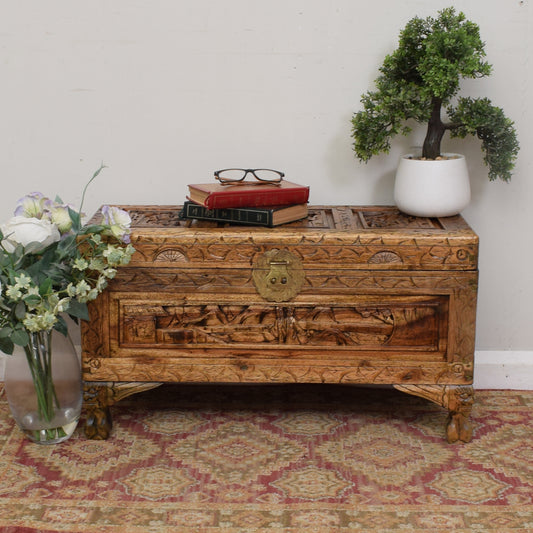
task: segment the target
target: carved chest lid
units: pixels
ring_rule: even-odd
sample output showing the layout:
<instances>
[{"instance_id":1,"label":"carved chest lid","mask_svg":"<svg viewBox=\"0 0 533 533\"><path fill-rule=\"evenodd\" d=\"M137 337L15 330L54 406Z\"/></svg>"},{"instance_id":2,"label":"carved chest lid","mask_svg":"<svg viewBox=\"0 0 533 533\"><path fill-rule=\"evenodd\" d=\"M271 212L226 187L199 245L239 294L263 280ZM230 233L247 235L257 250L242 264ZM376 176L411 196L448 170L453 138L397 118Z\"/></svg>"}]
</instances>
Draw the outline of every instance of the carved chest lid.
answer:
<instances>
[{"instance_id":1,"label":"carved chest lid","mask_svg":"<svg viewBox=\"0 0 533 533\"><path fill-rule=\"evenodd\" d=\"M224 267L249 268L257 254L273 249L286 249L300 258L305 269L314 268L366 269L473 270L477 269L478 238L462 217L433 218L413 217L402 214L396 207L382 206L309 206L309 218L273 228L234 225L205 221L185 221L178 218L182 206L119 206L128 211L132 219L132 243L137 251L129 265L179 266L185 268L213 267L218 262L224 262Z\"/></svg>"}]
</instances>

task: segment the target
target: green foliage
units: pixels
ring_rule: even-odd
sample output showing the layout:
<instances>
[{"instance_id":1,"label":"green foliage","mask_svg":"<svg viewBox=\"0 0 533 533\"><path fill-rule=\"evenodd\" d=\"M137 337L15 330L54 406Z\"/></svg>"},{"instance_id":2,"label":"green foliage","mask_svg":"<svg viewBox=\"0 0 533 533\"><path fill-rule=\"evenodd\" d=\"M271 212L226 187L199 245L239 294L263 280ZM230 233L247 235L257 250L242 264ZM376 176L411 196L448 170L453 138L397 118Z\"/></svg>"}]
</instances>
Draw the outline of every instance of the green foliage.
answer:
<instances>
[{"instance_id":1,"label":"green foliage","mask_svg":"<svg viewBox=\"0 0 533 533\"><path fill-rule=\"evenodd\" d=\"M498 177L505 181L509 181L519 147L512 121L505 116L502 109L492 105L487 98L474 99L470 98L461 98L455 108L449 107L448 113L452 121L460 126L455 129L451 130L451 136L463 138L469 135L477 135L481 141L485 162L489 168L489 179L494 180Z\"/></svg>"},{"instance_id":2,"label":"green foliage","mask_svg":"<svg viewBox=\"0 0 533 533\"><path fill-rule=\"evenodd\" d=\"M95 299L115 276L118 267L127 264L135 250L129 243L130 216L120 208L103 206L101 223L82 227L81 214L62 204L58 197L54 203L39 193L32 193L19 201L14 217L4 224L0 232L0 350L11 354L15 345L27 346L32 333L49 332L54 329L66 334L68 328L62 315L67 314L76 319L89 320L87 303ZM99 174L98 170L90 181Z\"/></svg>"},{"instance_id":3,"label":"green foliage","mask_svg":"<svg viewBox=\"0 0 533 533\"><path fill-rule=\"evenodd\" d=\"M444 131L450 131L453 136L477 135L481 140L491 180L499 177L508 182L518 151L518 143L513 123L503 115L501 109L492 107L488 100L460 99L455 108L451 105L458 94L461 78L479 78L491 74L491 67L484 59L485 53L478 26L466 19L465 15L450 7L439 12L437 18L413 18L400 33L398 49L386 57L375 82L377 90L368 92L362 96L363 109L355 114L352 119L353 149L360 160L365 161L382 152L389 153L391 138L398 134L407 135L412 130L405 122L411 119L428 126L423 155L428 158L440 155L440 145ZM448 107L450 122L444 123L441 118L441 107Z\"/></svg>"}]
</instances>

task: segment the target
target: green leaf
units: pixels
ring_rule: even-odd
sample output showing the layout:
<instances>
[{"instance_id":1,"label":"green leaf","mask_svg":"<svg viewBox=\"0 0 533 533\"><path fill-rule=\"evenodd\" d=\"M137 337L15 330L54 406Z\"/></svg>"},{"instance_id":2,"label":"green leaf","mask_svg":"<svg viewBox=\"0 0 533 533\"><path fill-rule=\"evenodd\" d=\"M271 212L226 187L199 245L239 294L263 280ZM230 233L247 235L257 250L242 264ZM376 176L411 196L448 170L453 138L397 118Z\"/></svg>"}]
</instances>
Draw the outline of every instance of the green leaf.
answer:
<instances>
[{"instance_id":1,"label":"green leaf","mask_svg":"<svg viewBox=\"0 0 533 533\"><path fill-rule=\"evenodd\" d=\"M0 267L7 267L11 264L11 260L8 254L3 252L3 250L0 250Z\"/></svg>"},{"instance_id":2,"label":"green leaf","mask_svg":"<svg viewBox=\"0 0 533 533\"><path fill-rule=\"evenodd\" d=\"M29 342L29 336L28 334L25 330L21 329L16 329L18 330L14 330L11 336L11 339L14 344L21 346L26 346Z\"/></svg>"},{"instance_id":3,"label":"green leaf","mask_svg":"<svg viewBox=\"0 0 533 533\"><path fill-rule=\"evenodd\" d=\"M14 345L12 341L8 338L0 338L0 351L4 352L6 354L10 355L12 354L14 349Z\"/></svg>"},{"instance_id":4,"label":"green leaf","mask_svg":"<svg viewBox=\"0 0 533 533\"><path fill-rule=\"evenodd\" d=\"M63 317L59 316L58 315L58 320L54 326L54 329L61 333L62 334L66 337L68 334L68 327Z\"/></svg>"},{"instance_id":5,"label":"green leaf","mask_svg":"<svg viewBox=\"0 0 533 533\"><path fill-rule=\"evenodd\" d=\"M65 255L67 253L71 254L70 253L71 251L75 246L76 235L69 235L65 237L58 243L57 250L61 255Z\"/></svg>"},{"instance_id":6,"label":"green leaf","mask_svg":"<svg viewBox=\"0 0 533 533\"><path fill-rule=\"evenodd\" d=\"M26 306L24 302L20 300L15 307L15 316L18 320L22 320L25 317L26 313Z\"/></svg>"},{"instance_id":7,"label":"green leaf","mask_svg":"<svg viewBox=\"0 0 533 533\"><path fill-rule=\"evenodd\" d=\"M100 233L105 229L103 225L99 225L93 224L94 225L89 225L84 227L81 231L80 233L83 234L89 234L96 233L96 234Z\"/></svg>"},{"instance_id":8,"label":"green leaf","mask_svg":"<svg viewBox=\"0 0 533 533\"><path fill-rule=\"evenodd\" d=\"M12 331L12 328L6 327L4 327L0 329L0 338L6 338L10 336Z\"/></svg>"},{"instance_id":9,"label":"green leaf","mask_svg":"<svg viewBox=\"0 0 533 533\"><path fill-rule=\"evenodd\" d=\"M43 296L47 295L50 291L53 283L51 278L47 278L40 284L39 289L39 293L42 297Z\"/></svg>"},{"instance_id":10,"label":"green leaf","mask_svg":"<svg viewBox=\"0 0 533 533\"><path fill-rule=\"evenodd\" d=\"M23 297L23 301L29 306L35 306L39 304L41 300L41 297L37 295L31 294L30 294Z\"/></svg>"},{"instance_id":11,"label":"green leaf","mask_svg":"<svg viewBox=\"0 0 533 533\"><path fill-rule=\"evenodd\" d=\"M81 227L81 213L75 211L69 207L68 208L69 215L72 221L72 227L75 232L79 231Z\"/></svg>"},{"instance_id":12,"label":"green leaf","mask_svg":"<svg viewBox=\"0 0 533 533\"><path fill-rule=\"evenodd\" d=\"M78 318L85 320L89 320L89 315L87 306L85 303L81 303L76 300L71 300L67 309L67 313L73 317Z\"/></svg>"},{"instance_id":13,"label":"green leaf","mask_svg":"<svg viewBox=\"0 0 533 533\"><path fill-rule=\"evenodd\" d=\"M25 255L24 248L21 244L17 244L15 248L11 253L12 259L13 259L13 263L16 263L23 259Z\"/></svg>"}]
</instances>

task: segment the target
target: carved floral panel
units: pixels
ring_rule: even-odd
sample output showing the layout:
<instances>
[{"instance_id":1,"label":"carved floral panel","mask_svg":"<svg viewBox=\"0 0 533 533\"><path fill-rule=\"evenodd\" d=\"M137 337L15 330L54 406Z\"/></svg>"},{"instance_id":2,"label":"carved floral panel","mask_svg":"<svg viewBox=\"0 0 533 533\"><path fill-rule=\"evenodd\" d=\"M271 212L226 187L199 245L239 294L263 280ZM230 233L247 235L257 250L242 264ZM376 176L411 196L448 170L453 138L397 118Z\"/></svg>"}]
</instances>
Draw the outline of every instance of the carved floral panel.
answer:
<instances>
[{"instance_id":1,"label":"carved floral panel","mask_svg":"<svg viewBox=\"0 0 533 533\"><path fill-rule=\"evenodd\" d=\"M444 352L446 339L448 306L446 297L438 296L423 300L407 298L403 301L387 300L380 304L285 305L204 303L200 304L151 303L122 301L120 305L120 344L125 347L132 346L222 346L279 345L323 347L333 348L347 346L360 350L398 348Z\"/></svg>"}]
</instances>

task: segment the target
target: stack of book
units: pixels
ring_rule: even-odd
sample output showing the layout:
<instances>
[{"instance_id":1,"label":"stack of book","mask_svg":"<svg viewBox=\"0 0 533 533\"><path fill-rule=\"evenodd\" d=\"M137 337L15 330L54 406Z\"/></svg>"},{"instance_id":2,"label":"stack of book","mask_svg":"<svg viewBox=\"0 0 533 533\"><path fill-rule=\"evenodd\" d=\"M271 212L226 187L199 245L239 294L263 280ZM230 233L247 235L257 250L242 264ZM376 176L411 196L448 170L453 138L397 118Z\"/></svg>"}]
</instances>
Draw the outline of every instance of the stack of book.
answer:
<instances>
[{"instance_id":1,"label":"stack of book","mask_svg":"<svg viewBox=\"0 0 533 533\"><path fill-rule=\"evenodd\" d=\"M195 219L271 227L306 218L308 214L309 187L282 180L281 184L243 185L223 185L217 182L205 184L188 184L189 194L182 210L181 217L185 219Z\"/></svg>"}]
</instances>

